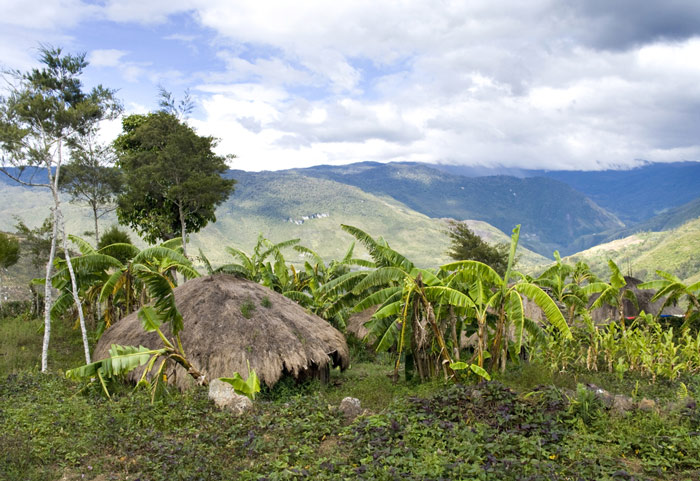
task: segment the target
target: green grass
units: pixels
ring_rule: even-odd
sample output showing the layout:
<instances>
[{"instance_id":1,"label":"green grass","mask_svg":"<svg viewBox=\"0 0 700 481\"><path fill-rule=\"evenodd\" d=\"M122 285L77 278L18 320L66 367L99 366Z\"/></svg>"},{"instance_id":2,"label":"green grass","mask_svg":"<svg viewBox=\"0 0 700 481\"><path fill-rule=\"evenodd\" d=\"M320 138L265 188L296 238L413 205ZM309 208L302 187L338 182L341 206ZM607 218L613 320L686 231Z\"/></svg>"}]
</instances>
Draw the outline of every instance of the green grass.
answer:
<instances>
[{"instance_id":1,"label":"green grass","mask_svg":"<svg viewBox=\"0 0 700 481\"><path fill-rule=\"evenodd\" d=\"M675 229L662 232L641 232L625 238L597 246L565 258L573 263L582 260L588 263L594 273L605 278L610 275L607 265L608 258L616 262L624 274L630 273L635 277L645 280L652 280L656 278L655 271L660 268L690 282L697 279L700 272L700 257L698 257L698 249L700 245L700 219L695 219Z\"/></svg>"},{"instance_id":2,"label":"green grass","mask_svg":"<svg viewBox=\"0 0 700 481\"><path fill-rule=\"evenodd\" d=\"M551 373L534 364L514 367L496 381L475 385L458 385L436 381L424 384L392 383L387 376L393 368L390 356L362 354L346 372L333 371L330 384L282 382L273 390L261 393L252 410L239 418L216 409L202 388L183 393L173 392L161 401L151 405L148 393L125 385L115 390L112 402L104 398L97 387L87 389L64 378L60 371L80 363L79 335L67 324L56 324L51 374L40 374L36 369L41 336L40 321L15 318L0 321L3 353L14 343L12 364L3 364L0 379L0 479L9 480L100 479L113 480L352 479L602 480L696 480L700 475L700 413L696 404L700 391L700 377L683 379L694 401L679 406L676 401L677 383L636 384L641 379L616 377L608 374ZM579 383L592 382L613 392L631 393L662 400L660 411L616 414L584 396L571 394ZM348 423L336 409L342 397L358 397L369 412Z\"/></svg>"},{"instance_id":3,"label":"green grass","mask_svg":"<svg viewBox=\"0 0 700 481\"><path fill-rule=\"evenodd\" d=\"M42 319L31 318L25 314L10 318L0 318L0 376L27 371L39 371L41 364L41 350L43 339L44 324ZM50 370L63 370L72 368L84 363L81 333L70 322L61 320L53 322L48 355Z\"/></svg>"}]
</instances>

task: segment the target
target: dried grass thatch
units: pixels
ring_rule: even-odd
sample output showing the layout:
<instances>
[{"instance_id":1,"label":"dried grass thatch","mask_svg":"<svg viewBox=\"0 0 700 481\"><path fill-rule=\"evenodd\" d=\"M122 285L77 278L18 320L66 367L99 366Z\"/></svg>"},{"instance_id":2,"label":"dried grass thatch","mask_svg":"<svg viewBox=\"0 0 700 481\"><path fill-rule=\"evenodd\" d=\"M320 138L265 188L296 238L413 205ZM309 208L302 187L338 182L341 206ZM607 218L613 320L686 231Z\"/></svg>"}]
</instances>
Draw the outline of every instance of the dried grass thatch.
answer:
<instances>
[{"instance_id":1,"label":"dried grass thatch","mask_svg":"<svg viewBox=\"0 0 700 481\"><path fill-rule=\"evenodd\" d=\"M248 360L262 382L271 387L286 373L298 379L328 376L329 364L345 369L349 364L349 351L343 335L324 320L310 313L291 300L254 282L226 275L216 275L191 280L175 289L176 304L184 319L184 329L180 335L186 353L192 364L207 374L207 379L230 376L236 371L246 376ZM111 344L131 345L158 348L163 345L157 334L144 332L135 312L115 324L103 334L95 350L94 359L106 358ZM194 383L182 368L178 367L168 375L168 382L176 384L181 390ZM135 380L139 371L131 373L130 379ZM167 325L163 332L169 336Z\"/></svg>"}]
</instances>

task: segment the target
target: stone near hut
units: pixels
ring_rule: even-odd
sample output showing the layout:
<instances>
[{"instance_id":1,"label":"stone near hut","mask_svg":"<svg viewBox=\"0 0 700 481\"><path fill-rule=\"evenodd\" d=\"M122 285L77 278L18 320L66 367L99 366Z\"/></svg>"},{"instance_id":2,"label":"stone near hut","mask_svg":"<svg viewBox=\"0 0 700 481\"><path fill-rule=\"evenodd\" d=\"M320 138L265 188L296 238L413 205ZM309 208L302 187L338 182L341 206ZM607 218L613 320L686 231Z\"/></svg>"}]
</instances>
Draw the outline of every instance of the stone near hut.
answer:
<instances>
[{"instance_id":1,"label":"stone near hut","mask_svg":"<svg viewBox=\"0 0 700 481\"><path fill-rule=\"evenodd\" d=\"M642 411L650 412L655 410L657 406L656 402L654 400L646 399L648 398L643 398L638 404L638 409Z\"/></svg>"},{"instance_id":2,"label":"stone near hut","mask_svg":"<svg viewBox=\"0 0 700 481\"><path fill-rule=\"evenodd\" d=\"M339 409L342 413L344 417L347 421L352 421L363 412L360 400L356 398L350 397L345 397L340 404Z\"/></svg>"},{"instance_id":3,"label":"stone near hut","mask_svg":"<svg viewBox=\"0 0 700 481\"><path fill-rule=\"evenodd\" d=\"M248 397L236 393L231 385L218 379L213 379L209 385L209 392L208 397L213 400L216 405L219 409L226 409L237 415L241 415L253 407L253 403Z\"/></svg>"},{"instance_id":4,"label":"stone near hut","mask_svg":"<svg viewBox=\"0 0 700 481\"><path fill-rule=\"evenodd\" d=\"M612 406L613 410L621 414L629 411L634 408L634 403L631 397L618 394L614 396Z\"/></svg>"}]
</instances>

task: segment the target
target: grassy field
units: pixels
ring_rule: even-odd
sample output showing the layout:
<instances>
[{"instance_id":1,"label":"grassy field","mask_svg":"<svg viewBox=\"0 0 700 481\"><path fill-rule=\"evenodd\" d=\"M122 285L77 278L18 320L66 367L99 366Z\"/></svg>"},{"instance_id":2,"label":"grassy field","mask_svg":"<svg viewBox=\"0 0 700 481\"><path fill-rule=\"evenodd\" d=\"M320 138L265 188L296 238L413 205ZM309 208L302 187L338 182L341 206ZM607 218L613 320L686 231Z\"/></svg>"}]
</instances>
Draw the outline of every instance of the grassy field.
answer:
<instances>
[{"instance_id":1,"label":"grassy field","mask_svg":"<svg viewBox=\"0 0 700 481\"><path fill-rule=\"evenodd\" d=\"M695 279L700 271L700 258L698 254L700 247L700 217L672 230L660 232L643 232L580 252L566 258L572 262L583 260L588 263L595 273L604 277L610 274L607 265L608 258L614 260L625 274L630 273L635 277L645 280L653 280L657 269L662 269L690 282Z\"/></svg>"},{"instance_id":2,"label":"grassy field","mask_svg":"<svg viewBox=\"0 0 700 481\"><path fill-rule=\"evenodd\" d=\"M357 479L602 480L697 480L700 476L700 411L696 405L700 380L696 377L681 379L691 397L679 402L680 383L665 383L603 374L551 373L540 366L523 364L495 381L471 386L437 381L420 385L403 382L391 383L386 374L391 370L390 359L356 349L352 367L345 372L333 372L329 385L311 383L299 386L285 380L258 398L252 411L238 418L216 409L202 388L182 394L175 392L156 404L150 404L148 394L125 385L117 388L113 401L106 400L96 388L87 388L64 379L63 371L80 363L79 335L70 325L56 324L49 375L36 372L41 335L40 322L20 316L0 320L2 359L0 366L0 480L99 480ZM576 394L577 383L592 382L612 392L657 399L660 409L617 414L584 392ZM346 421L336 407L344 396L358 397L367 411L354 421Z\"/></svg>"}]
</instances>

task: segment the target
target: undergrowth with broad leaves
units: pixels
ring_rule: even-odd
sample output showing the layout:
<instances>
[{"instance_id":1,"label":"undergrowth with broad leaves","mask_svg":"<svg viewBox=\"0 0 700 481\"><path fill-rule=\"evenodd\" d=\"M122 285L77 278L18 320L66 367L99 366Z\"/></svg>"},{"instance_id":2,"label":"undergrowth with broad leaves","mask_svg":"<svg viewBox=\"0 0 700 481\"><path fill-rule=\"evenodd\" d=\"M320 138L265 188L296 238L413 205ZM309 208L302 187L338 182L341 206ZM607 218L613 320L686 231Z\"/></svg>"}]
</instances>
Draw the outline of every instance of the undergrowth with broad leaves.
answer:
<instances>
[{"instance_id":1,"label":"undergrowth with broad leaves","mask_svg":"<svg viewBox=\"0 0 700 481\"><path fill-rule=\"evenodd\" d=\"M700 411L694 401L696 384L688 380L690 399L655 412L632 411L618 415L579 392L550 387L509 388L499 380L474 386L432 384L431 394L421 389L418 396L409 393L411 389L387 388L384 400L375 399L369 412L348 423L334 406L350 387L359 395L391 382L385 376L386 367L375 364L354 366L362 376L348 379L336 372L329 387L285 385L284 392L259 398L252 411L238 418L216 409L202 389L183 394L175 392L153 405L146 391L131 393L131 387L122 386L109 402L96 390L80 391L80 386L53 374L23 373L6 375L0 384L0 478L10 480L80 479L121 480L313 479L422 480L459 479L496 480L691 480L700 478Z\"/></svg>"}]
</instances>

